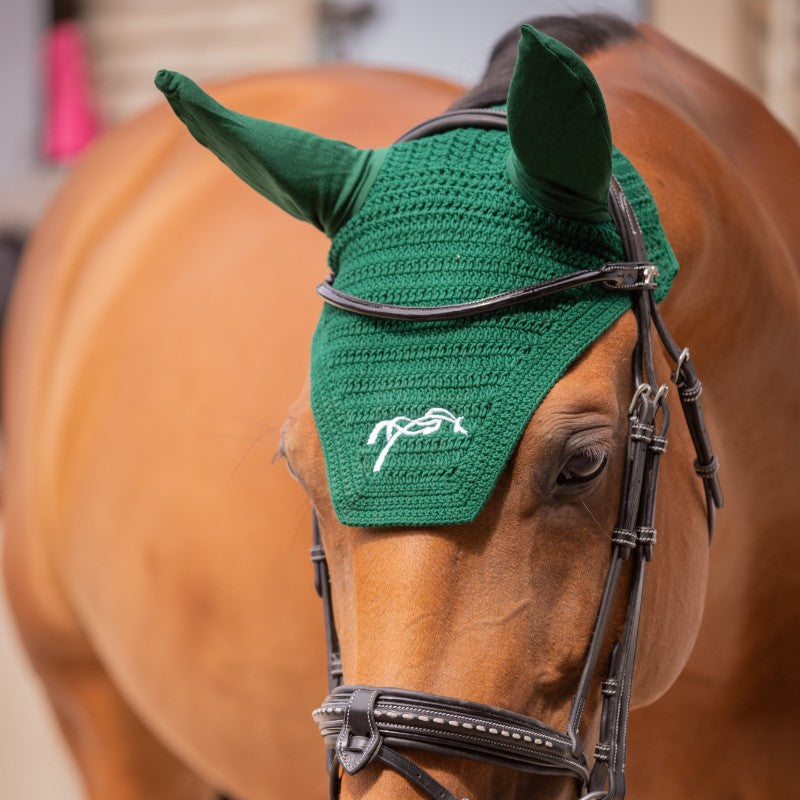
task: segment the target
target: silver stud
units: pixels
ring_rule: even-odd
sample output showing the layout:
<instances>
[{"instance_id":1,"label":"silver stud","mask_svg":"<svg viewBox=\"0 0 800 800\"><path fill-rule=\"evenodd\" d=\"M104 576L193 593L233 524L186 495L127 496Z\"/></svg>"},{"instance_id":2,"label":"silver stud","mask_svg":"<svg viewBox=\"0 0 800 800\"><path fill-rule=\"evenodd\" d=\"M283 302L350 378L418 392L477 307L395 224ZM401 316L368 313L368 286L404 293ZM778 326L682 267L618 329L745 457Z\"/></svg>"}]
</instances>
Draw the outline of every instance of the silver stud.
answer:
<instances>
[{"instance_id":1,"label":"silver stud","mask_svg":"<svg viewBox=\"0 0 800 800\"><path fill-rule=\"evenodd\" d=\"M415 718L413 714L407 713L403 713L401 718L408 720L412 720Z\"/></svg>"},{"instance_id":2,"label":"silver stud","mask_svg":"<svg viewBox=\"0 0 800 800\"><path fill-rule=\"evenodd\" d=\"M550 741L545 741L545 746L549 748L551 748L553 747L553 743Z\"/></svg>"},{"instance_id":3,"label":"silver stud","mask_svg":"<svg viewBox=\"0 0 800 800\"><path fill-rule=\"evenodd\" d=\"M516 733L512 733L512 738L517 740L521 739L521 738L520 734Z\"/></svg>"},{"instance_id":4,"label":"silver stud","mask_svg":"<svg viewBox=\"0 0 800 800\"><path fill-rule=\"evenodd\" d=\"M445 720L442 718L438 718L438 717L431 720L436 724L444 724Z\"/></svg>"},{"instance_id":5,"label":"silver stud","mask_svg":"<svg viewBox=\"0 0 800 800\"><path fill-rule=\"evenodd\" d=\"M382 716L384 712L378 709L375 709L374 712L373 711L375 717L378 718Z\"/></svg>"},{"instance_id":6,"label":"silver stud","mask_svg":"<svg viewBox=\"0 0 800 800\"><path fill-rule=\"evenodd\" d=\"M527 742L532 742L532 738L530 736L526 735L522 738Z\"/></svg>"},{"instance_id":7,"label":"silver stud","mask_svg":"<svg viewBox=\"0 0 800 800\"><path fill-rule=\"evenodd\" d=\"M506 737L510 737L510 732L506 730L502 730L501 733L502 736Z\"/></svg>"},{"instance_id":8,"label":"silver stud","mask_svg":"<svg viewBox=\"0 0 800 800\"><path fill-rule=\"evenodd\" d=\"M391 711L386 711L386 716L390 718L397 718L399 713Z\"/></svg>"},{"instance_id":9,"label":"silver stud","mask_svg":"<svg viewBox=\"0 0 800 800\"><path fill-rule=\"evenodd\" d=\"M466 729L473 729L473 724L464 722L466 723L462 723L462 727Z\"/></svg>"},{"instance_id":10,"label":"silver stud","mask_svg":"<svg viewBox=\"0 0 800 800\"><path fill-rule=\"evenodd\" d=\"M419 721L426 722L430 722L430 717L421 715L418 717Z\"/></svg>"},{"instance_id":11,"label":"silver stud","mask_svg":"<svg viewBox=\"0 0 800 800\"><path fill-rule=\"evenodd\" d=\"M341 714L342 712L342 708L340 707L336 707L334 710L336 714Z\"/></svg>"},{"instance_id":12,"label":"silver stud","mask_svg":"<svg viewBox=\"0 0 800 800\"><path fill-rule=\"evenodd\" d=\"M486 727L482 725L476 725L476 730L480 731L481 732L486 732Z\"/></svg>"},{"instance_id":13,"label":"silver stud","mask_svg":"<svg viewBox=\"0 0 800 800\"><path fill-rule=\"evenodd\" d=\"M456 720L448 720L448 724L451 726L456 727L458 727L460 723Z\"/></svg>"},{"instance_id":14,"label":"silver stud","mask_svg":"<svg viewBox=\"0 0 800 800\"><path fill-rule=\"evenodd\" d=\"M543 740L539 738L536 738L534 742L537 745L541 745L543 744Z\"/></svg>"},{"instance_id":15,"label":"silver stud","mask_svg":"<svg viewBox=\"0 0 800 800\"><path fill-rule=\"evenodd\" d=\"M489 733L491 734L495 734L495 735L499 733L498 729L494 728L489 728Z\"/></svg>"}]
</instances>

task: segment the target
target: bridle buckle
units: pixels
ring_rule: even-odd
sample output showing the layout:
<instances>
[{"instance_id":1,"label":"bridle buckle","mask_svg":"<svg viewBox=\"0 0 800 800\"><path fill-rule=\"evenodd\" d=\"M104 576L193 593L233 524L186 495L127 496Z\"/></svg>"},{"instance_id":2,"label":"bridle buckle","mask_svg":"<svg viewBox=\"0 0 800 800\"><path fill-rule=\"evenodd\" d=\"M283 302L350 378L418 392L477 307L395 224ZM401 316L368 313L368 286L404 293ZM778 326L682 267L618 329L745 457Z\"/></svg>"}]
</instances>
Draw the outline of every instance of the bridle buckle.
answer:
<instances>
[{"instance_id":1,"label":"bridle buckle","mask_svg":"<svg viewBox=\"0 0 800 800\"><path fill-rule=\"evenodd\" d=\"M643 282L646 287L654 287L656 283L656 279L659 275L659 271L656 265L649 262L643 269Z\"/></svg>"}]
</instances>

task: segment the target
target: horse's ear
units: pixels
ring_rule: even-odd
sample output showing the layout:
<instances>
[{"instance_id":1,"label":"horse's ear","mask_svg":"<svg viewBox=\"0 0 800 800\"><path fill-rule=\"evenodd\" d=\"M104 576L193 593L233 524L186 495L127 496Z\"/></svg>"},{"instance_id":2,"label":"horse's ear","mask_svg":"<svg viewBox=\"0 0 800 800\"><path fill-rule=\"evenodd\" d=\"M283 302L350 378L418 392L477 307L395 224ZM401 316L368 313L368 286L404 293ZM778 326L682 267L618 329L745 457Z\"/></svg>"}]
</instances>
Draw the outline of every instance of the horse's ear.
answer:
<instances>
[{"instance_id":1,"label":"horse's ear","mask_svg":"<svg viewBox=\"0 0 800 800\"><path fill-rule=\"evenodd\" d=\"M333 235L362 204L373 182L385 155L385 150L362 150L346 143L325 138L302 130L236 113L219 104L192 81L179 73L160 70L155 79L156 87L163 92L175 112L199 142L210 149L241 178L257 191L295 217L310 222L329 236Z\"/></svg>"},{"instance_id":2,"label":"horse's ear","mask_svg":"<svg viewBox=\"0 0 800 800\"><path fill-rule=\"evenodd\" d=\"M589 222L609 221L607 205L611 172L611 133L605 106L600 90L590 70L579 56L563 44L528 25L522 26L517 60L508 96L508 125L512 148L507 168L513 183L528 201L556 214Z\"/></svg>"}]
</instances>

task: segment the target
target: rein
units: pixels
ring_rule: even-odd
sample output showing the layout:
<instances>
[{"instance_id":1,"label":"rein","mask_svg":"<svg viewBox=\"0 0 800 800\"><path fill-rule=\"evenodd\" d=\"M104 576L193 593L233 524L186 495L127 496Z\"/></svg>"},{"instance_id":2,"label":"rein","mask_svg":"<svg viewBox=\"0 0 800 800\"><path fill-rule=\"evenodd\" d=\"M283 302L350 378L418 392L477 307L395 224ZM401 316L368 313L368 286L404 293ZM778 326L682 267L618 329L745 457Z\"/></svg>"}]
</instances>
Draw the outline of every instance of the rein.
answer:
<instances>
[{"instance_id":1,"label":"rein","mask_svg":"<svg viewBox=\"0 0 800 800\"><path fill-rule=\"evenodd\" d=\"M380 318L426 321L469 317L525 303L572 288L597 283L609 290L629 292L638 330L632 368L635 390L630 406L626 458L618 522L612 536L611 560L585 662L564 732L514 712L464 700L393 688L342 685L342 663L333 612L328 568L315 515L311 556L315 566L315 587L323 602L328 660L329 695L312 714L327 745L331 800L339 797L342 770L353 775L376 760L397 771L433 800L459 800L447 789L395 748L407 748L470 759L533 773L576 777L584 800L620 800L624 799L627 727L646 566L652 558L656 537L654 519L659 460L666 450L669 419L666 385L657 386L652 349L653 327L676 366L672 375L697 455L695 470L704 483L710 543L716 509L724 504L717 473L718 463L711 447L700 402L702 387L687 349L682 349L668 333L652 296L658 269L648 261L644 237L633 209L616 179L612 177L608 207L622 240L625 261L577 272L468 303L434 307L411 307L375 303L337 290L330 278L317 289L325 301L346 311ZM602 685L600 732L591 769L579 731L589 691L594 682L624 564L632 562L624 628L620 640L614 645ZM473 109L450 112L418 125L397 141L406 141L465 126L499 129L507 127L504 111Z\"/></svg>"}]
</instances>

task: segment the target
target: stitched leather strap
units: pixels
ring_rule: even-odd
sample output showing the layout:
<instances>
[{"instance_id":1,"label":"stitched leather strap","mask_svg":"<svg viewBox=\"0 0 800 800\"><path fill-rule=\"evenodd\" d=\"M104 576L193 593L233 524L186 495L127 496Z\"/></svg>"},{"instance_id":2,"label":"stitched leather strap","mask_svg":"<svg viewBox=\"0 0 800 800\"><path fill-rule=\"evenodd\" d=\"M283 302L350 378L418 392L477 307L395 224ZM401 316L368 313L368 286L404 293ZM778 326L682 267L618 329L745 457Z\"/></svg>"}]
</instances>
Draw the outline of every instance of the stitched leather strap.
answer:
<instances>
[{"instance_id":1,"label":"stitched leather strap","mask_svg":"<svg viewBox=\"0 0 800 800\"><path fill-rule=\"evenodd\" d=\"M713 450L706 424L701 400L702 386L687 348L680 348L668 331L656 306L651 300L651 313L654 325L666 349L677 364L672 378L677 387L682 408L697 456L693 466L704 484L707 502L709 539L713 533L715 510L724 507L724 498L720 482L717 474L719 465Z\"/></svg>"},{"instance_id":2,"label":"stitched leather strap","mask_svg":"<svg viewBox=\"0 0 800 800\"><path fill-rule=\"evenodd\" d=\"M574 775L582 782L588 781L588 769L583 754L574 755L571 741L566 735L533 719L499 708L463 700L398 689L357 686L341 686L334 690L312 715L327 743L367 736L366 728L355 728L348 713L354 699L366 695L375 698L373 712L374 728L385 744L431 751L529 771ZM358 740L357 748L367 745Z\"/></svg>"},{"instance_id":3,"label":"stitched leather strap","mask_svg":"<svg viewBox=\"0 0 800 800\"><path fill-rule=\"evenodd\" d=\"M360 771L377 755L382 743L380 732L374 714L375 702L380 690L365 687L357 689L351 693L344 708L342 725L334 745L337 759L347 773L354 774Z\"/></svg>"},{"instance_id":4,"label":"stitched leather strap","mask_svg":"<svg viewBox=\"0 0 800 800\"><path fill-rule=\"evenodd\" d=\"M724 498L717 474L718 462L713 450L707 429L700 399L702 387L687 348L681 348L668 331L653 296L650 292L644 299L648 307L645 313L652 322L665 349L676 364L676 369L672 377L677 387L684 415L696 452L695 470L703 482L706 496L709 541L713 534L715 510L724 507ZM644 237L635 214L616 178L612 177L610 192L610 211L621 236L626 257L636 261L647 261L647 253Z\"/></svg>"}]
</instances>

